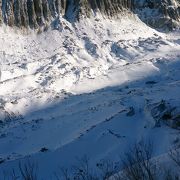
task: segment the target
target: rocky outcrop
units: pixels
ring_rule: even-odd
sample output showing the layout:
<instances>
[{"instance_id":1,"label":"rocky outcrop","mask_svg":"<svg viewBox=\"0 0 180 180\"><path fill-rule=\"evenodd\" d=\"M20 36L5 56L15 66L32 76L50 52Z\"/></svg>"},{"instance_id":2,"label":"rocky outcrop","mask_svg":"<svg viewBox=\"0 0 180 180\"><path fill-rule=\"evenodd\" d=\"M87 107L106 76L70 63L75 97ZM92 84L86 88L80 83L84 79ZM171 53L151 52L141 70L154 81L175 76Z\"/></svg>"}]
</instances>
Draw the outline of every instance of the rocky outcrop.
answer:
<instances>
[{"instance_id":1,"label":"rocky outcrop","mask_svg":"<svg viewBox=\"0 0 180 180\"><path fill-rule=\"evenodd\" d=\"M134 3L136 4L136 8L135 11L144 22L156 28L167 27L171 29L175 27L180 25L180 0L142 0L144 1L135 0Z\"/></svg>"},{"instance_id":2,"label":"rocky outcrop","mask_svg":"<svg viewBox=\"0 0 180 180\"><path fill-rule=\"evenodd\" d=\"M180 0L118 0L0 0L0 23L4 23L10 26L25 27L34 29L45 26L50 23L58 17L63 16L67 19L72 21L73 20L75 21L82 17L88 17L96 15L97 13L101 13L103 17L107 18L111 18L118 17L128 11L138 14L139 17L148 24L155 27L161 27L165 25L173 27L178 25L180 21Z\"/></svg>"}]
</instances>

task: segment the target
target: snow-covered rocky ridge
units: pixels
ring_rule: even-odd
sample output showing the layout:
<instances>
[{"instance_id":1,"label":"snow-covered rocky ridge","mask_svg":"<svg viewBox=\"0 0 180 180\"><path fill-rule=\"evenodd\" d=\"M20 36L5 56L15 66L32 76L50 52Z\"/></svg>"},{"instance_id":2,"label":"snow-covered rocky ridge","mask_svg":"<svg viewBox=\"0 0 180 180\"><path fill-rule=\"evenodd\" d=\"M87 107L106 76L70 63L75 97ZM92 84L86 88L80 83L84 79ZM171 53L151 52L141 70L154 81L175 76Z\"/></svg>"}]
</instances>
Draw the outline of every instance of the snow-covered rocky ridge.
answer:
<instances>
[{"instance_id":1,"label":"snow-covered rocky ridge","mask_svg":"<svg viewBox=\"0 0 180 180\"><path fill-rule=\"evenodd\" d=\"M100 159L109 159L117 161L132 144L143 139L153 141L155 151L153 155L155 157L165 154L172 148L179 146L180 95L180 35L179 31L167 34L161 33L149 27L136 16L125 16L119 20L111 19L104 19L100 13L95 18L81 19L73 25L63 17L57 30L48 30L40 34L30 30L27 34L19 30L2 25L0 29L0 60L1 64L0 101L0 177L6 172L17 169L19 161L28 157L38 163L40 179L53 179L53 173L60 167L69 167L75 164L77 157L82 158L85 154L89 157L92 164L96 164ZM48 149L43 153L41 149Z\"/></svg>"}]
</instances>

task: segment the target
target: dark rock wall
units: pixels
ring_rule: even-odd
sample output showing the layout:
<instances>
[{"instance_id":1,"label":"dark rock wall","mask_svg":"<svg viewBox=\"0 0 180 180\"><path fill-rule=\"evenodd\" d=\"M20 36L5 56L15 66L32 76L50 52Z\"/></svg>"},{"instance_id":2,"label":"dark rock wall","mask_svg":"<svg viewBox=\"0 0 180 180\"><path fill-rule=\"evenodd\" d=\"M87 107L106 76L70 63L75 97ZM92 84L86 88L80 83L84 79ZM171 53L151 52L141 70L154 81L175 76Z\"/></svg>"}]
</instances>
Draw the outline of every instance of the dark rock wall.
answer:
<instances>
[{"instance_id":1,"label":"dark rock wall","mask_svg":"<svg viewBox=\"0 0 180 180\"><path fill-rule=\"evenodd\" d=\"M0 23L4 22L6 24L10 26L14 26L22 27L20 26L26 27L37 28L44 25L48 22L51 21L51 18L56 18L61 12L62 16L65 12L66 4L66 0L0 0Z\"/></svg>"},{"instance_id":2,"label":"dark rock wall","mask_svg":"<svg viewBox=\"0 0 180 180\"><path fill-rule=\"evenodd\" d=\"M89 15L94 12L99 12L109 17L113 17L118 15L118 14L122 12L126 9L131 10L133 9L133 4L134 0L76 0L76 5L77 3L80 11L79 15L84 14Z\"/></svg>"},{"instance_id":3,"label":"dark rock wall","mask_svg":"<svg viewBox=\"0 0 180 180\"><path fill-rule=\"evenodd\" d=\"M150 25L156 27L160 27L166 24L172 26L178 24L180 21L180 0L0 0L0 23L4 23L10 26L25 27L34 29L45 26L50 23L59 16L63 16L68 19L77 20L82 17L89 17L99 12L106 18L111 18L119 16L127 10L138 14L141 19Z\"/></svg>"}]
</instances>

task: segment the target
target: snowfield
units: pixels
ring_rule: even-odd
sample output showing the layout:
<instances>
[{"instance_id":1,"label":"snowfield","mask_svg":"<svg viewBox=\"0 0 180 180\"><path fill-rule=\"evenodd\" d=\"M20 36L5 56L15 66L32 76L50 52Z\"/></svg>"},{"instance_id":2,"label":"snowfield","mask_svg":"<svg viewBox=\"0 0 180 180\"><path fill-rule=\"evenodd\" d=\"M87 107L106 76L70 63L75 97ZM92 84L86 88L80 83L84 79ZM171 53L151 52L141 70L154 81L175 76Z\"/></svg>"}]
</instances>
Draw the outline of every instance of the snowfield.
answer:
<instances>
[{"instance_id":1,"label":"snowfield","mask_svg":"<svg viewBox=\"0 0 180 180\"><path fill-rule=\"evenodd\" d=\"M152 141L154 146L154 157L158 157L168 153L171 148L180 146L180 132L176 123L180 118L180 32L162 33L150 28L136 17L125 18L118 20L106 20L99 17L93 19L84 19L74 25L61 18L61 25L55 30L49 30L40 34L31 31L25 32L9 28L4 26L0 27L0 69L1 73L0 90L0 176L14 168L18 168L19 161L27 158L37 162L40 177L44 179L53 179L53 173L60 167L70 167L76 163L77 157L81 158L85 155L89 157L92 166L103 159L109 159L116 162L134 143L143 139ZM44 148L47 152L40 152Z\"/></svg>"}]
</instances>

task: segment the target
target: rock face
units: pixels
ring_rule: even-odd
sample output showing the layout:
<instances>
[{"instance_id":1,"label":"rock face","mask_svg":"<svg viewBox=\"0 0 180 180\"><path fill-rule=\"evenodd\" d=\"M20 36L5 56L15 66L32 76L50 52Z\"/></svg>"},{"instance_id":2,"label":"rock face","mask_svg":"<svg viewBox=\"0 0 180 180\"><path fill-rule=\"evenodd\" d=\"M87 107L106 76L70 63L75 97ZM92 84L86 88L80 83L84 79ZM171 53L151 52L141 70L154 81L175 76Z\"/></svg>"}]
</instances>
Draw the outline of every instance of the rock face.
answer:
<instances>
[{"instance_id":1,"label":"rock face","mask_svg":"<svg viewBox=\"0 0 180 180\"><path fill-rule=\"evenodd\" d=\"M64 15L65 11L66 5L67 0L0 0L0 22L4 22L6 24L10 26L24 27L37 28L41 26L44 26L46 23L51 21L51 18L54 18L61 14Z\"/></svg>"},{"instance_id":2,"label":"rock face","mask_svg":"<svg viewBox=\"0 0 180 180\"><path fill-rule=\"evenodd\" d=\"M135 5L136 3L136 9L135 11L143 21L151 26L158 28L164 27L165 26L170 28L171 29L178 26L179 28L180 16L180 0L144 0L138 1L140 0L135 0L134 3Z\"/></svg>"},{"instance_id":3,"label":"rock face","mask_svg":"<svg viewBox=\"0 0 180 180\"><path fill-rule=\"evenodd\" d=\"M111 18L112 17L116 16L125 10L133 10L134 2L134 0L76 0L76 5L74 6L78 7L79 10L78 15L82 15L91 16L89 15L94 14L97 12L101 13L101 14Z\"/></svg>"},{"instance_id":4,"label":"rock face","mask_svg":"<svg viewBox=\"0 0 180 180\"><path fill-rule=\"evenodd\" d=\"M111 18L118 17L128 11L135 13L145 22L152 26L157 27L161 27L165 25L171 28L174 26L178 26L180 21L180 0L0 0L0 23L4 23L10 26L24 27L29 28L36 29L40 27L43 27L50 23L57 18L63 15L66 19L75 21L82 17L88 17L96 15L96 13L101 13L103 17L107 18Z\"/></svg>"}]
</instances>

